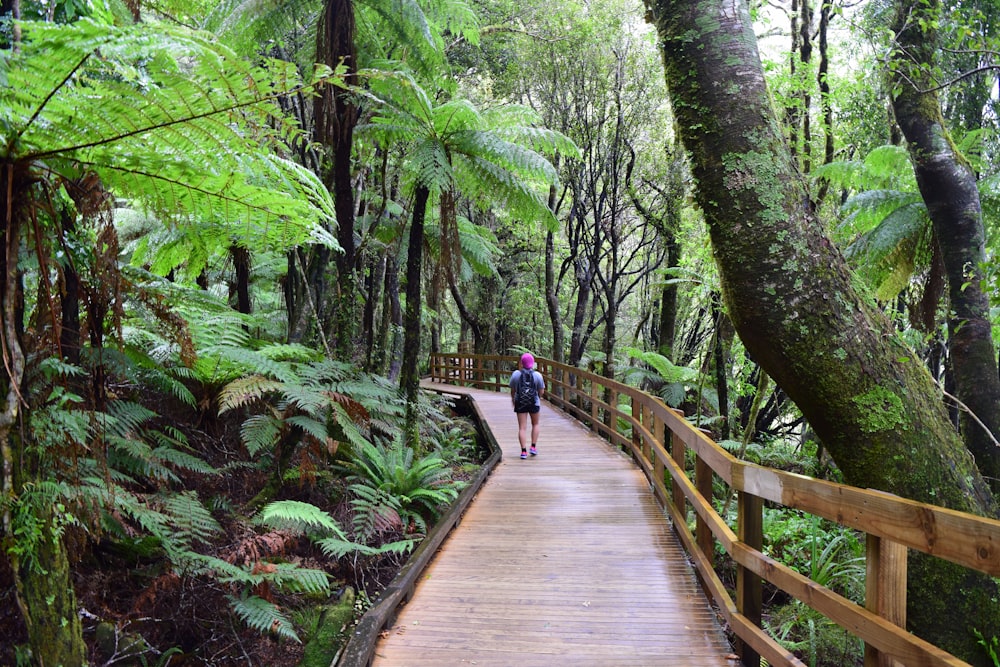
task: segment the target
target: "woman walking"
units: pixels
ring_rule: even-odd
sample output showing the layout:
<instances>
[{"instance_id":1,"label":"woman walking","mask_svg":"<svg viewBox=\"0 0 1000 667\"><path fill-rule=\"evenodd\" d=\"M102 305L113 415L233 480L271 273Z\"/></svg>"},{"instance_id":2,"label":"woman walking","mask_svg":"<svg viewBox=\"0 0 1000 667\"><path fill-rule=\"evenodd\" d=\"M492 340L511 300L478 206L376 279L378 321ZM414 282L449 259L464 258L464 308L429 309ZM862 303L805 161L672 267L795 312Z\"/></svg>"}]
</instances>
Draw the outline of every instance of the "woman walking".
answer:
<instances>
[{"instance_id":1,"label":"woman walking","mask_svg":"<svg viewBox=\"0 0 1000 667\"><path fill-rule=\"evenodd\" d=\"M528 458L529 450L526 445L530 442L530 456L537 456L537 443L540 427L539 421L540 413L540 401L545 391L545 383L542 375L534 370L535 362L533 355L527 352L521 356L518 369L512 374L509 384L513 407L518 421L518 437L521 451L520 458L524 459ZM530 441L529 438L529 419L530 421Z\"/></svg>"}]
</instances>

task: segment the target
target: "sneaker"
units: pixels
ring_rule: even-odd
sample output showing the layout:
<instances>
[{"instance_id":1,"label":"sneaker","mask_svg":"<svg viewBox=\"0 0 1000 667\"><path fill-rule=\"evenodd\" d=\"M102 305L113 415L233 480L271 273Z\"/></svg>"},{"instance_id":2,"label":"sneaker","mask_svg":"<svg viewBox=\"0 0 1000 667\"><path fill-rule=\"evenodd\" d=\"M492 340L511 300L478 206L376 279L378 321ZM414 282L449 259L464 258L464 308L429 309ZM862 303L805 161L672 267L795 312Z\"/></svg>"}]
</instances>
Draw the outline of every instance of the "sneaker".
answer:
<instances>
[{"instance_id":1,"label":"sneaker","mask_svg":"<svg viewBox=\"0 0 1000 667\"><path fill-rule=\"evenodd\" d=\"M535 456L537 455L537 451L535 446L533 444L530 448L530 454L531 456Z\"/></svg>"},{"instance_id":2,"label":"sneaker","mask_svg":"<svg viewBox=\"0 0 1000 667\"><path fill-rule=\"evenodd\" d=\"M523 459L527 459L528 455L526 451L523 449L522 449L520 454L520 458Z\"/></svg>"}]
</instances>

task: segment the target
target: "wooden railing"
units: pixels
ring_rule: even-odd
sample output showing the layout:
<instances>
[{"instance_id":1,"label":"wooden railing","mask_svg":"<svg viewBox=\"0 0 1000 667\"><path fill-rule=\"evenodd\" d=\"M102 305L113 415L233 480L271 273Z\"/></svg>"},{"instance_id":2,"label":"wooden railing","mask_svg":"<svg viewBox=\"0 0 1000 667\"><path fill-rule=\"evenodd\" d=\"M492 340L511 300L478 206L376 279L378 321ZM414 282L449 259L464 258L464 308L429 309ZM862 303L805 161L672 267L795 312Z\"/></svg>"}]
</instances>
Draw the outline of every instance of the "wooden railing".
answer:
<instances>
[{"instance_id":1,"label":"wooden railing","mask_svg":"<svg viewBox=\"0 0 1000 667\"><path fill-rule=\"evenodd\" d=\"M536 358L537 368L545 377L547 401L579 420L614 445L629 451L648 479L653 493L668 514L696 569L703 588L722 613L737 638L736 648L744 665L757 667L762 656L771 666L804 664L762 629L762 579L788 593L865 642L865 666L956 666L968 664L905 630L907 549L914 549L996 577L1000 576L1000 522L908 500L880 491L866 490L755 465L736 458L658 399L630 386L550 360ZM864 533L867 537L866 607L862 607L762 553L763 541L763 502L803 511ZM516 357L443 353L431 357L431 380L499 391L506 388ZM733 530L711 505L714 478L722 479L737 496L737 524ZM717 542L734 561L737 569L736 596L731 596L713 568ZM694 513L694 533L688 527L689 509Z\"/></svg>"}]
</instances>

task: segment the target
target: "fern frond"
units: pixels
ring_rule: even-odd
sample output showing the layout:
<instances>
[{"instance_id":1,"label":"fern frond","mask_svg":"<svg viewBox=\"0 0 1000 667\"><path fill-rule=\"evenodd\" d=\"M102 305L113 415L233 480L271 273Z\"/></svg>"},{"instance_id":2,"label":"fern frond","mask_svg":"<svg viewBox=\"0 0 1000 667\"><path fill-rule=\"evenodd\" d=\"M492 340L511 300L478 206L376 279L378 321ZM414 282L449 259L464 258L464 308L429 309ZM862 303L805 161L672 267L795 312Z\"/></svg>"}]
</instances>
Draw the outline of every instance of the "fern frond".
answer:
<instances>
[{"instance_id":1,"label":"fern frond","mask_svg":"<svg viewBox=\"0 0 1000 667\"><path fill-rule=\"evenodd\" d=\"M290 35L301 32L304 25L308 28L301 38L308 51L302 55L302 63L315 63L315 31L320 5L314 0L284 0L280 2L262 2L258 0L222 0L206 17L203 28L217 35L243 56L254 56L259 53L262 44L288 40Z\"/></svg>"},{"instance_id":2,"label":"fern frond","mask_svg":"<svg viewBox=\"0 0 1000 667\"><path fill-rule=\"evenodd\" d=\"M301 643L290 621L276 605L256 596L245 596L241 597L227 596L232 609L241 620L249 627L262 633L272 633L278 636Z\"/></svg>"},{"instance_id":3,"label":"fern frond","mask_svg":"<svg viewBox=\"0 0 1000 667\"><path fill-rule=\"evenodd\" d=\"M0 61L0 75L8 82L0 91L0 108L5 109L3 146L4 158L36 163L44 161L47 168L69 177L82 170L95 171L110 190L131 196L133 201L167 219L179 220L191 215L202 221L243 221L232 232L287 247L303 242L322 228L317 222L333 220L332 199L315 176L294 163L258 148L263 144L280 146L297 132L284 118L275 100L310 88L298 80L292 64L258 60L255 66L199 34L164 24L144 24L113 27L82 19L69 24L22 22L21 52Z\"/></svg>"},{"instance_id":4,"label":"fern frond","mask_svg":"<svg viewBox=\"0 0 1000 667\"><path fill-rule=\"evenodd\" d=\"M275 582L281 589L294 593L304 593L317 594L329 592L329 576L325 571L316 569L302 568L293 563L275 563L273 571L268 572L268 579Z\"/></svg>"},{"instance_id":5,"label":"fern frond","mask_svg":"<svg viewBox=\"0 0 1000 667\"><path fill-rule=\"evenodd\" d=\"M390 554L405 555L413 550L419 540L413 539L400 540L382 544L377 546L372 546L348 540L335 538L327 538L316 542L325 555L335 558L339 558L354 553L364 556L380 556Z\"/></svg>"},{"instance_id":6,"label":"fern frond","mask_svg":"<svg viewBox=\"0 0 1000 667\"><path fill-rule=\"evenodd\" d=\"M837 228L838 235L843 236L851 234L866 233L878 225L885 216L897 209L916 203L923 203L918 192L910 192L884 189L882 190L868 190L848 198L841 207L842 221Z\"/></svg>"},{"instance_id":7,"label":"fern frond","mask_svg":"<svg viewBox=\"0 0 1000 667\"><path fill-rule=\"evenodd\" d=\"M219 413L221 414L235 408L240 408L261 399L270 394L280 394L285 384L260 375L252 375L234 380L226 385L219 393Z\"/></svg>"},{"instance_id":8,"label":"fern frond","mask_svg":"<svg viewBox=\"0 0 1000 667\"><path fill-rule=\"evenodd\" d=\"M500 253L496 238L492 231L483 226L474 224L465 217L460 216L457 221L463 260L479 275L488 277L497 275L497 268L494 260Z\"/></svg>"},{"instance_id":9,"label":"fern frond","mask_svg":"<svg viewBox=\"0 0 1000 667\"><path fill-rule=\"evenodd\" d=\"M201 502L194 491L189 490L183 492L166 495L162 498L164 513L169 516L174 527L179 531L197 541L206 543L223 529Z\"/></svg>"},{"instance_id":10,"label":"fern frond","mask_svg":"<svg viewBox=\"0 0 1000 667\"><path fill-rule=\"evenodd\" d=\"M687 367L675 365L666 357L657 353L644 351L633 348L627 348L626 351L629 356L651 366L659 375L664 383L678 383L691 382L697 379L697 371Z\"/></svg>"},{"instance_id":11,"label":"fern frond","mask_svg":"<svg viewBox=\"0 0 1000 667\"><path fill-rule=\"evenodd\" d=\"M273 528L289 528L303 532L307 530L323 529L342 536L342 531L335 520L326 512L311 504L298 501L284 500L270 503L262 509L257 519L258 523Z\"/></svg>"},{"instance_id":12,"label":"fern frond","mask_svg":"<svg viewBox=\"0 0 1000 667\"><path fill-rule=\"evenodd\" d=\"M174 467L206 475L216 475L220 473L211 465L201 458L172 446L162 446L152 450L152 455L164 462L169 464Z\"/></svg>"},{"instance_id":13,"label":"fern frond","mask_svg":"<svg viewBox=\"0 0 1000 667\"><path fill-rule=\"evenodd\" d=\"M152 448L142 438L121 436L113 434L106 434L104 440L110 448L107 456L109 465L128 474L135 475L158 481L178 481L177 477L173 471L162 463L153 453Z\"/></svg>"},{"instance_id":14,"label":"fern frond","mask_svg":"<svg viewBox=\"0 0 1000 667\"><path fill-rule=\"evenodd\" d=\"M289 362L322 362L322 355L316 350L300 344L292 344L270 343L257 351L259 355L264 358L276 361Z\"/></svg>"},{"instance_id":15,"label":"fern frond","mask_svg":"<svg viewBox=\"0 0 1000 667\"><path fill-rule=\"evenodd\" d=\"M436 37L420 4L415 0L388 1L384 0L362 0L355 6L359 46L364 45L368 53L401 56L411 62L415 70L425 73L433 72L443 60L443 50L440 43L440 38ZM396 53L402 49L404 54Z\"/></svg>"},{"instance_id":16,"label":"fern frond","mask_svg":"<svg viewBox=\"0 0 1000 667\"><path fill-rule=\"evenodd\" d=\"M464 155L456 157L456 164L462 162L462 168L456 169L457 179L460 190L483 207L487 202L499 201L509 208L511 215L533 221L541 221L547 229L557 230L559 222L549 209L546 201L532 185L499 166L481 158Z\"/></svg>"},{"instance_id":17,"label":"fern frond","mask_svg":"<svg viewBox=\"0 0 1000 667\"><path fill-rule=\"evenodd\" d=\"M493 130L499 137L516 144L526 146L535 152L544 155L558 155L573 159L581 159L581 152L578 146L567 136L557 131L546 128L521 125L510 125L505 123L498 126ZM505 116L510 111L504 106Z\"/></svg>"},{"instance_id":18,"label":"fern frond","mask_svg":"<svg viewBox=\"0 0 1000 667\"><path fill-rule=\"evenodd\" d=\"M412 172L417 183L434 192L450 187L454 181L454 174L445 149L441 142L435 138L430 138L419 143L409 152L408 157L409 168Z\"/></svg>"},{"instance_id":19,"label":"fern frond","mask_svg":"<svg viewBox=\"0 0 1000 667\"><path fill-rule=\"evenodd\" d=\"M456 99L444 103L433 109L433 124L435 132L438 136L450 135L454 136L458 132L465 131L481 126L482 118L477 110L469 101L462 99Z\"/></svg>"},{"instance_id":20,"label":"fern frond","mask_svg":"<svg viewBox=\"0 0 1000 667\"><path fill-rule=\"evenodd\" d=\"M335 403L332 407L332 411L331 415L334 421L339 427L341 435L355 448L367 446L371 446L371 444L348 413L344 406Z\"/></svg>"},{"instance_id":21,"label":"fern frond","mask_svg":"<svg viewBox=\"0 0 1000 667\"><path fill-rule=\"evenodd\" d=\"M327 429L326 423L305 415L294 415L285 419L285 423L299 428L320 443L326 443L329 436Z\"/></svg>"},{"instance_id":22,"label":"fern frond","mask_svg":"<svg viewBox=\"0 0 1000 667\"><path fill-rule=\"evenodd\" d=\"M499 166L520 177L547 183L558 183L558 174L550 162L540 154L532 149L503 139L495 132L487 132L475 130L466 130L451 134L451 141L456 153L477 158Z\"/></svg>"},{"instance_id":23,"label":"fern frond","mask_svg":"<svg viewBox=\"0 0 1000 667\"><path fill-rule=\"evenodd\" d=\"M271 449L278 440L282 429L281 421L272 415L268 414L250 416L241 426L241 440L252 458L262 451Z\"/></svg>"}]
</instances>

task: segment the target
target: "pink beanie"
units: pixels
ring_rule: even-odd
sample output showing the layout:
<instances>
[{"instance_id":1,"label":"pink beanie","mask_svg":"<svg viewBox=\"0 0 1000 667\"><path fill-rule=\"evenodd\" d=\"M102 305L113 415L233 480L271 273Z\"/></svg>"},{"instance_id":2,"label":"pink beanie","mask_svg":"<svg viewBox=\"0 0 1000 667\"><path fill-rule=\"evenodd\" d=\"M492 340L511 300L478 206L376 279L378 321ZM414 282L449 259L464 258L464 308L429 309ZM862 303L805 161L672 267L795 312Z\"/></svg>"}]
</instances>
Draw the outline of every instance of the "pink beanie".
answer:
<instances>
[{"instance_id":1,"label":"pink beanie","mask_svg":"<svg viewBox=\"0 0 1000 667\"><path fill-rule=\"evenodd\" d=\"M527 352L522 355L520 360L521 364L524 369L533 369L535 362L535 360L532 354Z\"/></svg>"}]
</instances>

